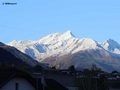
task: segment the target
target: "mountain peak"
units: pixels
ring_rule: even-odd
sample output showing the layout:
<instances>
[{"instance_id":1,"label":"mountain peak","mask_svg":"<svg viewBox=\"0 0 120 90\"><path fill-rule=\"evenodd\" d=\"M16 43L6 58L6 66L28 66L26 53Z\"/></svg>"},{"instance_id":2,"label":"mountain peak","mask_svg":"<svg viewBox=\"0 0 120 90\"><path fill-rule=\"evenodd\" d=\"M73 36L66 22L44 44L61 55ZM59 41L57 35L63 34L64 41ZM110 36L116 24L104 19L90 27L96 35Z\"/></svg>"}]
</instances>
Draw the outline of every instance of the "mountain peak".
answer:
<instances>
[{"instance_id":1,"label":"mountain peak","mask_svg":"<svg viewBox=\"0 0 120 90\"><path fill-rule=\"evenodd\" d=\"M110 41L115 42L113 39L109 38L105 41Z\"/></svg>"},{"instance_id":2,"label":"mountain peak","mask_svg":"<svg viewBox=\"0 0 120 90\"><path fill-rule=\"evenodd\" d=\"M63 34L68 37L75 37L69 29L68 31L67 31L64 33Z\"/></svg>"},{"instance_id":3,"label":"mountain peak","mask_svg":"<svg viewBox=\"0 0 120 90\"><path fill-rule=\"evenodd\" d=\"M70 34L72 32L69 30L65 32L68 33Z\"/></svg>"},{"instance_id":4,"label":"mountain peak","mask_svg":"<svg viewBox=\"0 0 120 90\"><path fill-rule=\"evenodd\" d=\"M112 39L108 39L106 40L102 43L101 44L101 45L104 49L114 53L120 54L120 46L117 42Z\"/></svg>"},{"instance_id":5,"label":"mountain peak","mask_svg":"<svg viewBox=\"0 0 120 90\"><path fill-rule=\"evenodd\" d=\"M112 39L108 38L105 42L106 43L108 43L112 45L115 44L113 45L118 45L118 43Z\"/></svg>"}]
</instances>

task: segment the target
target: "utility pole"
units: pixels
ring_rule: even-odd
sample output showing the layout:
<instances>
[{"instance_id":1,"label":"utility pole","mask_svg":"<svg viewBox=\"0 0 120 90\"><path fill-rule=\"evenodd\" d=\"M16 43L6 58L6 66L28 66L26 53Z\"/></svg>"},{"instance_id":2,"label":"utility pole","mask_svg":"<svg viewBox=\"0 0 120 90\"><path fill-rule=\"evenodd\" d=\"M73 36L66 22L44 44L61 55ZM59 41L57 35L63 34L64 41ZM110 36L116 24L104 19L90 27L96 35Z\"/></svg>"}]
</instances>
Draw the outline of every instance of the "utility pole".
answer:
<instances>
[{"instance_id":1,"label":"utility pole","mask_svg":"<svg viewBox=\"0 0 120 90\"><path fill-rule=\"evenodd\" d=\"M37 80L37 87L36 85L37 90L38 90L38 78L36 78Z\"/></svg>"},{"instance_id":2,"label":"utility pole","mask_svg":"<svg viewBox=\"0 0 120 90\"><path fill-rule=\"evenodd\" d=\"M43 90L44 90L45 79L44 78L44 67L43 69Z\"/></svg>"}]
</instances>

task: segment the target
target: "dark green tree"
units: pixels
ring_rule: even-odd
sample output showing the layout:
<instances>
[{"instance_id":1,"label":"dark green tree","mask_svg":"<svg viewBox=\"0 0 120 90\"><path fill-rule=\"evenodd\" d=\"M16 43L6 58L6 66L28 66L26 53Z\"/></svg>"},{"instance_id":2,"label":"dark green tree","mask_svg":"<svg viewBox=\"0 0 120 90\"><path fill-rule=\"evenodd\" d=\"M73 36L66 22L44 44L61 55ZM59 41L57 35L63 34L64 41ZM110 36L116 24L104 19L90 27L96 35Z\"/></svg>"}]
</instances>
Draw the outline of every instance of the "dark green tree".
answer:
<instances>
[{"instance_id":1,"label":"dark green tree","mask_svg":"<svg viewBox=\"0 0 120 90\"><path fill-rule=\"evenodd\" d=\"M76 85L80 86L79 87L79 90L97 90L97 87L98 85L96 76L98 71L97 72L98 69L96 65L94 63L91 67L91 70L87 69L84 69L83 74L79 76L77 76L79 77L75 79L76 81L75 80Z\"/></svg>"},{"instance_id":2,"label":"dark green tree","mask_svg":"<svg viewBox=\"0 0 120 90\"><path fill-rule=\"evenodd\" d=\"M54 66L52 67L50 68L52 69L56 69L56 67Z\"/></svg>"},{"instance_id":3,"label":"dark green tree","mask_svg":"<svg viewBox=\"0 0 120 90\"><path fill-rule=\"evenodd\" d=\"M67 69L70 70L72 72L76 71L74 65L72 65Z\"/></svg>"},{"instance_id":4,"label":"dark green tree","mask_svg":"<svg viewBox=\"0 0 120 90\"><path fill-rule=\"evenodd\" d=\"M37 72L42 72L43 71L43 67L39 65L37 65L34 67L34 71Z\"/></svg>"}]
</instances>

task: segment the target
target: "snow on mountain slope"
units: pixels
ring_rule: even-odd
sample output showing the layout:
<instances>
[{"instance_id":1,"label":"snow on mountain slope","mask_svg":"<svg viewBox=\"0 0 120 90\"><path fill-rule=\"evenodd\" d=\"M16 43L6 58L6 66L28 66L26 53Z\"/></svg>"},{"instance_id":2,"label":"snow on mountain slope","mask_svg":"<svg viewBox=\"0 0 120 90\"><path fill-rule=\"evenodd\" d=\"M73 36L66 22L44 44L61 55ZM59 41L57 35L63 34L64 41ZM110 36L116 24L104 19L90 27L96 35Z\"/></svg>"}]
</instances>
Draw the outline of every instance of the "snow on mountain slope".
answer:
<instances>
[{"instance_id":1,"label":"snow on mountain slope","mask_svg":"<svg viewBox=\"0 0 120 90\"><path fill-rule=\"evenodd\" d=\"M17 63L20 64L20 62L25 62L27 64L31 66L35 66L35 65L42 65L32 58L31 57L23 53L22 52L15 48L7 45L1 42L0 42L0 48L4 49L5 51L9 52L17 58L18 58L17 61L11 60L13 58L10 56L11 58L9 58L9 55L7 55L8 57L7 58L9 58L8 60L6 60L6 62L10 62L10 63L13 63L13 61L14 61L14 63L18 64ZM4 56L6 56L7 53ZM0 60L2 60L3 61L2 58ZM20 61L18 61L18 59L19 59ZM18 62L19 62L19 63Z\"/></svg>"},{"instance_id":2,"label":"snow on mountain slope","mask_svg":"<svg viewBox=\"0 0 120 90\"><path fill-rule=\"evenodd\" d=\"M120 54L120 45L115 41L111 39L109 39L105 41L99 44L101 44L101 45L104 49L113 53Z\"/></svg>"},{"instance_id":3,"label":"snow on mountain slope","mask_svg":"<svg viewBox=\"0 0 120 90\"><path fill-rule=\"evenodd\" d=\"M83 68L82 65L87 67L90 68L91 64L94 63L104 70L107 70L108 68L112 70L117 69L115 70L119 70L120 66L120 45L115 41L111 39L109 39L103 42L98 42L92 39L88 38L77 38L72 34L70 30L66 31L68 32L60 33L55 33L45 36L38 40L34 41L30 40L22 41L17 41L15 40L7 44L15 47L24 53L30 56L40 62L46 63L45 62L49 63L50 66L55 65L59 67L57 68L66 68L70 65L72 65L74 64L76 68L80 68L79 67Z\"/></svg>"},{"instance_id":4,"label":"snow on mountain slope","mask_svg":"<svg viewBox=\"0 0 120 90\"><path fill-rule=\"evenodd\" d=\"M37 41L29 41L31 40L25 41L15 41L15 40L9 43L8 44L8 45L16 47L18 49L24 53L25 53L35 59L39 61L43 60L45 58L53 55L54 56L59 56L67 54L71 54L77 52L81 50L92 49L102 49L102 48L99 44L99 43L92 39L88 38L80 38L82 39L76 38L74 37L70 30L66 31L68 32L62 33L54 33L49 35L42 38Z\"/></svg>"}]
</instances>

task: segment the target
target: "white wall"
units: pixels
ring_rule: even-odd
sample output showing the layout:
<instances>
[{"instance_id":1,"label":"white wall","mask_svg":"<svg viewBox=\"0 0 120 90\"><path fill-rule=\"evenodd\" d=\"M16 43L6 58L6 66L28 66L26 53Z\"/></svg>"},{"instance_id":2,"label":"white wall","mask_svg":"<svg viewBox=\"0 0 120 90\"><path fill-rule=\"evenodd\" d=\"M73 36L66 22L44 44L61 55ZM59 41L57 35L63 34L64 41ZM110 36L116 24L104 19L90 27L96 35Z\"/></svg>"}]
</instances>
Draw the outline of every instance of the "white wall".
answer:
<instances>
[{"instance_id":1,"label":"white wall","mask_svg":"<svg viewBox=\"0 0 120 90\"><path fill-rule=\"evenodd\" d=\"M0 90L15 90L15 83L19 83L18 87L19 89L17 90L35 90L35 88L30 84L31 83L26 80L27 79L21 78L16 78L18 77L14 78L7 82Z\"/></svg>"}]
</instances>

